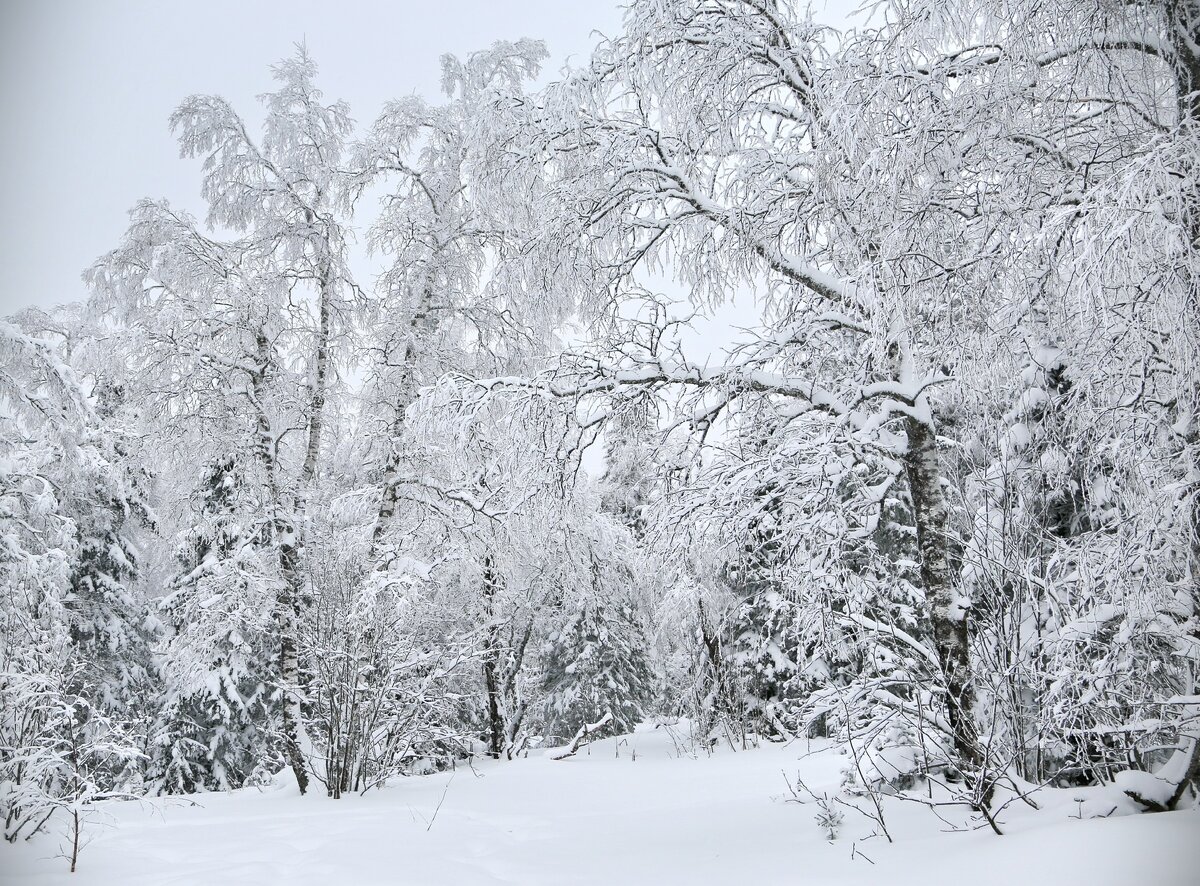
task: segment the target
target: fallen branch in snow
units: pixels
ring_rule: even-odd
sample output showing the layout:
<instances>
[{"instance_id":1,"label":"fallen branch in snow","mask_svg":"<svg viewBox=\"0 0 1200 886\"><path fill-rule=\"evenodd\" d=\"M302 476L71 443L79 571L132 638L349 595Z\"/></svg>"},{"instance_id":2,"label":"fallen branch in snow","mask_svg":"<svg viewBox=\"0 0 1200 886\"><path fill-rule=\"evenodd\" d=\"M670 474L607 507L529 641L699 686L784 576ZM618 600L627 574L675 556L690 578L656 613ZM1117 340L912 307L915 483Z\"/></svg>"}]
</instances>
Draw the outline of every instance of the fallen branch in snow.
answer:
<instances>
[{"instance_id":1,"label":"fallen branch in snow","mask_svg":"<svg viewBox=\"0 0 1200 886\"><path fill-rule=\"evenodd\" d=\"M1165 765L1155 774L1132 771L1118 772L1116 781L1126 795L1148 812L1163 812L1177 809L1190 788L1200 794L1200 734L1183 736L1190 741L1190 746L1179 747Z\"/></svg>"},{"instance_id":2,"label":"fallen branch in snow","mask_svg":"<svg viewBox=\"0 0 1200 886\"><path fill-rule=\"evenodd\" d=\"M795 735L785 727L773 711L768 707L763 710L769 723L779 734L785 742L789 743L795 740Z\"/></svg>"},{"instance_id":3,"label":"fallen branch in snow","mask_svg":"<svg viewBox=\"0 0 1200 886\"><path fill-rule=\"evenodd\" d=\"M577 753L580 748L589 743L594 734L613 721L613 716L611 712L607 712L601 719L594 723L583 725L563 752L550 755L552 760L560 760L568 758Z\"/></svg>"},{"instance_id":4,"label":"fallen branch in snow","mask_svg":"<svg viewBox=\"0 0 1200 886\"><path fill-rule=\"evenodd\" d=\"M453 780L454 775L452 772L450 779L448 780L442 795L438 802L432 816L427 825L426 829L427 833L432 827L448 792L449 787Z\"/></svg>"}]
</instances>

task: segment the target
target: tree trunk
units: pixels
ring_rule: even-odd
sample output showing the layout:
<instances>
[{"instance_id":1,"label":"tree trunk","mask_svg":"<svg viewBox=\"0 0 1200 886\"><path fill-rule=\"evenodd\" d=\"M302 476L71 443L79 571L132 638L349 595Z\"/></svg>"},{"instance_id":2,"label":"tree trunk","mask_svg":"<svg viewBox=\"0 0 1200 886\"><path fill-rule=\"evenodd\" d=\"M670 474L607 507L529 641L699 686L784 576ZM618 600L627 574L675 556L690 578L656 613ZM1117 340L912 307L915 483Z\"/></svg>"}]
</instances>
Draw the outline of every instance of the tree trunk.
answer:
<instances>
[{"instance_id":1,"label":"tree trunk","mask_svg":"<svg viewBox=\"0 0 1200 886\"><path fill-rule=\"evenodd\" d=\"M309 408L308 436L305 456L300 475L300 487L305 492L315 477L319 457L323 423L323 414L327 397L330 329L330 304L333 293L332 273L327 253L321 261L318 273L319 298L318 302L319 322L316 342L314 375L311 385Z\"/></svg>"},{"instance_id":2,"label":"tree trunk","mask_svg":"<svg viewBox=\"0 0 1200 886\"><path fill-rule=\"evenodd\" d=\"M1166 0L1166 24L1175 78L1179 126L1176 138L1192 143L1192 149L1185 154L1192 158L1200 157L1200 13L1200 0ZM1186 241L1185 266L1193 332L1200 338L1200 165L1185 170L1182 219ZM1200 426L1200 382L1192 378L1192 419L1189 446L1192 452L1190 486L1190 565L1193 614L1200 614ZM1167 808L1176 808L1190 787L1200 797L1200 729L1184 730L1179 738L1191 744L1189 750L1179 750L1164 769L1171 769L1173 764L1182 771L1170 774L1178 780ZM1194 634L1195 639L1200 640L1199 628Z\"/></svg>"},{"instance_id":3,"label":"tree trunk","mask_svg":"<svg viewBox=\"0 0 1200 886\"><path fill-rule=\"evenodd\" d=\"M521 694L518 680L533 629L533 624L531 619L526 625L520 639L515 645L510 655L508 664L504 669L502 690L507 716L505 726L504 751L507 758L512 760L520 750L520 733L527 711L527 705Z\"/></svg>"},{"instance_id":4,"label":"tree trunk","mask_svg":"<svg viewBox=\"0 0 1200 886\"><path fill-rule=\"evenodd\" d=\"M275 439L264 403L266 372L271 361L270 346L264 330L259 330L256 337L259 362L257 371L251 374L251 388L257 419L255 449L264 473L271 519L272 539L276 548L280 573L280 582L276 596L274 617L279 635L279 677L284 695L282 729L286 757L296 777L301 794L307 791L308 775L304 751L303 725L299 693L300 677L298 650L298 607L303 585L298 539L293 521L283 502L279 483Z\"/></svg>"},{"instance_id":5,"label":"tree trunk","mask_svg":"<svg viewBox=\"0 0 1200 886\"><path fill-rule=\"evenodd\" d=\"M374 561L379 546L394 516L398 501L399 475L401 457L399 439L403 430L407 411L416 399L418 382L416 364L420 357L423 333L436 331L437 323L430 314L433 292L427 285L409 323L409 333L405 344L403 374L397 395L396 412L390 431L390 449L385 466L380 502L368 551L368 562Z\"/></svg>"},{"instance_id":6,"label":"tree trunk","mask_svg":"<svg viewBox=\"0 0 1200 886\"><path fill-rule=\"evenodd\" d=\"M943 673L947 694L947 711L955 751L964 767L964 774L971 780L977 779L985 764L974 720L975 696L972 682L966 602L956 593L955 580L956 557L948 530L948 508L943 487L935 432L930 423L909 417L906 421L908 444L905 465L914 511L922 577L932 624L934 643ZM983 784L979 801L986 806L990 799L990 789Z\"/></svg>"},{"instance_id":7,"label":"tree trunk","mask_svg":"<svg viewBox=\"0 0 1200 886\"><path fill-rule=\"evenodd\" d=\"M306 745L301 707L298 644L298 608L303 579L300 567L295 528L280 508L274 524L282 579L276 603L276 616L280 637L279 670L284 693L284 702L281 727L288 761L296 777L301 794L307 792L308 776L304 751Z\"/></svg>"},{"instance_id":8,"label":"tree trunk","mask_svg":"<svg viewBox=\"0 0 1200 886\"><path fill-rule=\"evenodd\" d=\"M1167 41L1171 48L1178 112L1177 140L1192 143L1192 150L1180 153L1193 158L1200 156L1200 32L1200 0L1165 0ZM1200 167L1180 170L1184 181L1182 199L1181 218L1185 239L1184 270L1194 332L1200 332L1200 208ZM1194 604L1200 610L1200 464L1192 464L1192 506L1191 545ZM1200 421L1200 390L1193 378L1192 388L1193 430L1189 443L1195 452L1200 449L1200 432L1194 428Z\"/></svg>"},{"instance_id":9,"label":"tree trunk","mask_svg":"<svg viewBox=\"0 0 1200 886\"><path fill-rule=\"evenodd\" d=\"M375 561L382 540L395 515L399 491L400 448L399 438L403 428L407 403L398 404L397 416L392 425L389 436L390 449L384 469L381 496L367 554L368 565ZM377 564L377 568L383 568L386 564Z\"/></svg>"},{"instance_id":10,"label":"tree trunk","mask_svg":"<svg viewBox=\"0 0 1200 886\"><path fill-rule=\"evenodd\" d=\"M502 707L502 690L500 672L500 645L499 628L495 621L495 598L499 585L499 580L494 570L493 558L489 553L484 559L483 581L484 611L489 623L483 658L483 670L488 718L488 729L489 755L498 760L504 750L505 736Z\"/></svg>"}]
</instances>

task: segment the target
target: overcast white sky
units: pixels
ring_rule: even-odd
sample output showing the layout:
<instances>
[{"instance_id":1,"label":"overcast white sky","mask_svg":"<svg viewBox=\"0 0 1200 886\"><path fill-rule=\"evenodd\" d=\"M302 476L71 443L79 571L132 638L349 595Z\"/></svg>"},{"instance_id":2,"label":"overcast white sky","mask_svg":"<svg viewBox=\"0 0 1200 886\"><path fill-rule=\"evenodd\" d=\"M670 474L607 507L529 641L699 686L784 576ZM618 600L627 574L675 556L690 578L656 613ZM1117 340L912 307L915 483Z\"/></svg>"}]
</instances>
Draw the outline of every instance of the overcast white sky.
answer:
<instances>
[{"instance_id":1,"label":"overcast white sky","mask_svg":"<svg viewBox=\"0 0 1200 886\"><path fill-rule=\"evenodd\" d=\"M290 53L295 42L304 39L321 68L320 84L328 99L347 99L359 124L370 124L386 100L411 92L436 97L441 53L465 54L499 40L533 36L548 41L552 55L547 71L554 74L571 57L581 61L595 41L594 32L614 34L620 25L622 0L407 0L364 2L360 0L194 0L186 3L156 0L0 0L0 195L0 317L30 305L48 306L84 298L81 271L117 243L127 223L126 212L141 197L163 197L200 215L198 162L181 160L166 123L170 112L183 97L195 93L219 93L250 119L257 117L256 95L271 88L269 65ZM822 17L836 24L851 0L815 0L835 13Z\"/></svg>"}]
</instances>

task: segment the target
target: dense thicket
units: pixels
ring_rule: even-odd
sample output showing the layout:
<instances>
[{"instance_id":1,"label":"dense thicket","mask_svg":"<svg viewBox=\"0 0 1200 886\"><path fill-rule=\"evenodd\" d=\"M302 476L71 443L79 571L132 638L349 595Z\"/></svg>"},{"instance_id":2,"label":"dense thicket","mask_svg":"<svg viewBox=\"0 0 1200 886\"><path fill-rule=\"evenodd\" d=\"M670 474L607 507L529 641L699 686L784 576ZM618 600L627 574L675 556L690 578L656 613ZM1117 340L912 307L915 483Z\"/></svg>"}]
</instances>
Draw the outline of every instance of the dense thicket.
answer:
<instances>
[{"instance_id":1,"label":"dense thicket","mask_svg":"<svg viewBox=\"0 0 1200 886\"><path fill-rule=\"evenodd\" d=\"M315 781L333 797L478 754L511 758L541 744L565 744L591 723L624 731L649 718L684 718L698 746L821 735L848 742L863 787L896 789L942 777L985 814L998 784L1117 782L1150 811L1195 800L1200 783L1200 5L1195 0L882 3L860 28L836 34L784 0L640 0L584 67L532 92L545 47L525 40L443 63L444 100L399 99L359 134L343 103L325 104L305 49L278 65L259 134L221 98L193 95L170 118L184 155L203 158L204 221L149 199L135 205L126 238L87 272L93 300L55 313L27 312L0 328L0 582L0 777L10 840L101 794L235 789L288 768L303 792ZM688 319L731 303L754 308L717 348L697 343ZM364 280L355 233L362 233L383 272Z\"/></svg>"}]
</instances>

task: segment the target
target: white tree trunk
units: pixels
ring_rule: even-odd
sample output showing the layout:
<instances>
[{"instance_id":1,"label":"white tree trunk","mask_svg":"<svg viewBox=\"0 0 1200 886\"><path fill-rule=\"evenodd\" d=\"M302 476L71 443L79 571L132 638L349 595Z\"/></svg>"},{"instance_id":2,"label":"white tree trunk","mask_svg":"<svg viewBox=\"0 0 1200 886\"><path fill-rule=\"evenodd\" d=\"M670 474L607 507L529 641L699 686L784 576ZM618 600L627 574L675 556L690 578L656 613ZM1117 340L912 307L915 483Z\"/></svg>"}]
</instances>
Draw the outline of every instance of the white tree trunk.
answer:
<instances>
[{"instance_id":1,"label":"white tree trunk","mask_svg":"<svg viewBox=\"0 0 1200 886\"><path fill-rule=\"evenodd\" d=\"M283 501L279 482L275 437L264 404L266 370L271 361L270 346L264 331L259 330L256 339L259 362L257 371L251 375L251 386L257 420L255 450L264 473L271 519L272 539L276 548L280 573L279 589L276 596L274 616L279 636L279 676L284 694L282 724L285 754L297 780L301 795L307 791L308 781L303 720L301 710L298 644L298 609L303 583L298 539L292 515Z\"/></svg>"}]
</instances>

